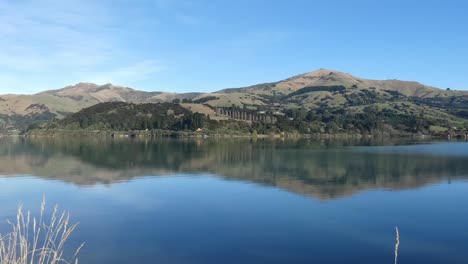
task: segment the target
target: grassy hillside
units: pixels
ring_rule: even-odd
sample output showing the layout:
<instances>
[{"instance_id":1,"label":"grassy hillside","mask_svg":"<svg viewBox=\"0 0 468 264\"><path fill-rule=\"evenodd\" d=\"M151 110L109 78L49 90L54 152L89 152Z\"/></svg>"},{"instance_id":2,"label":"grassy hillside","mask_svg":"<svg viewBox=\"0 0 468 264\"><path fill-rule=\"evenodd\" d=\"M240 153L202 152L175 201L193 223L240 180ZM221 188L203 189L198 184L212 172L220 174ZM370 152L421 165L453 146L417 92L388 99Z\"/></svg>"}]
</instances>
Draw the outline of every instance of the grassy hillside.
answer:
<instances>
[{"instance_id":1,"label":"grassy hillside","mask_svg":"<svg viewBox=\"0 0 468 264\"><path fill-rule=\"evenodd\" d=\"M277 94L288 94L309 86L342 86L349 87L356 86L362 88L366 88L373 87L379 90L386 90L397 91L407 96L428 97L440 95L459 95L460 92L452 91L446 91L433 87L428 86L415 82L395 80L369 80L353 76L349 74L337 71L325 69L322 69L312 72L299 75L277 82L261 84L243 88L221 90L221 92L225 93L244 92L258 94L268 94L272 95Z\"/></svg>"},{"instance_id":2,"label":"grassy hillside","mask_svg":"<svg viewBox=\"0 0 468 264\"><path fill-rule=\"evenodd\" d=\"M339 127L333 131L350 130L345 127L356 127L356 118L373 118L367 116L375 114L380 119L376 122L404 131L414 133L420 132L429 134L430 126L439 126L448 130L455 127L458 129L467 126L468 110L468 92L444 90L420 84L416 82L409 82L394 80L383 81L362 79L348 74L330 70L322 69L317 71L296 76L279 82L262 84L244 88L226 89L216 93L207 95L200 95L196 100L202 100L209 105L229 107L233 105L237 107L285 113L287 117L292 118L296 121L307 121L305 131L323 131L324 124L328 124L328 127ZM358 124L359 131L375 131L377 125L366 125ZM310 121L301 116L313 116L321 123L312 127ZM334 118L316 118L323 116L323 113L331 114ZM304 114L291 114L299 111Z\"/></svg>"},{"instance_id":3,"label":"grassy hillside","mask_svg":"<svg viewBox=\"0 0 468 264\"><path fill-rule=\"evenodd\" d=\"M121 102L113 102L101 103L83 110L59 120L52 121L43 126L38 127L30 126L30 133L35 134L39 128L40 134L66 130L71 131L130 131L139 130L194 131L202 128L205 133L213 132L218 133L261 134L265 135L286 133L291 134L353 134L381 136L387 137L420 134L441 134L450 133L460 135L467 133L468 123L465 119L437 110L428 106L409 102L391 101L385 101L375 97L373 103L365 105L356 104L345 109L328 107L313 109L296 108L292 109L283 109L283 112L265 112L264 116L274 116L274 122L269 119L241 120L235 118L243 113L255 114L256 111L234 106L225 109L227 113L235 113L233 118L216 112L211 106L199 104L157 103L136 104ZM331 87L332 92L341 92L343 87Z\"/></svg>"},{"instance_id":4,"label":"grassy hillside","mask_svg":"<svg viewBox=\"0 0 468 264\"><path fill-rule=\"evenodd\" d=\"M73 86L69 86L62 89L47 91L32 95L0 95L0 118L4 123L3 128L18 129L23 129L32 124L39 124L54 118L62 118L85 108L104 102L112 102L116 101L120 102L143 103L169 102L175 99L192 98L197 97L197 93L180 94L156 92L148 92L135 90L128 88L107 84L102 86L90 83L80 83Z\"/></svg>"},{"instance_id":5,"label":"grassy hillside","mask_svg":"<svg viewBox=\"0 0 468 264\"><path fill-rule=\"evenodd\" d=\"M448 91L424 85L416 82L412 82L395 80L371 80L355 77L349 74L331 70L321 69L320 70L292 77L288 79L278 82L261 84L243 88L234 88L222 90L214 94L217 98L207 102L214 105L223 105L227 106L231 103L238 105L248 104L261 105L258 101L265 102L261 99L276 99L284 103L291 101L297 102L298 100L279 100L281 99L290 98L299 92L303 96L295 97L304 103L298 106L309 108L318 106L326 99L330 104L338 106L346 106L347 101L343 99L343 93L333 93L324 91L307 94L303 91L315 87L340 86L347 88L345 94L351 95L360 91L374 91L379 94L397 93L407 97L426 98L436 98L459 97L468 96L468 92L464 91ZM213 95L205 94L197 97L197 99ZM257 102L251 99L256 98Z\"/></svg>"},{"instance_id":6,"label":"grassy hillside","mask_svg":"<svg viewBox=\"0 0 468 264\"><path fill-rule=\"evenodd\" d=\"M282 81L255 85L250 87L226 89L213 93L190 93L184 94L141 91L109 84L101 85L82 83L57 90L46 91L35 95L0 95L0 130L24 129L32 124L40 124L55 118L61 119L88 107L105 102L124 102L140 104L170 102L183 102L187 111L201 113L219 120L225 120L229 118L213 114L213 107L232 107L279 114L284 117L299 122L307 122L308 131L328 131L325 126L332 127L337 125L340 131L355 127L355 120L349 124L342 120L352 120L364 114L376 112L378 117L387 119L378 122L397 126L396 120L406 120L404 124L398 123L398 130L417 132L428 132L430 126L438 126L448 130L454 127L464 127L468 117L468 92L444 90L414 82L394 80L370 80L356 77L346 73L324 69L295 76ZM322 117L324 113L330 113L337 118L316 118L312 121L319 123L311 127L311 120L301 119L302 115L292 114L297 112L306 113L306 115ZM375 131L375 125L364 128L358 125L360 131ZM421 120L422 125L412 124L409 120ZM290 128L290 123L274 131ZM295 123L294 127L304 127Z\"/></svg>"}]
</instances>

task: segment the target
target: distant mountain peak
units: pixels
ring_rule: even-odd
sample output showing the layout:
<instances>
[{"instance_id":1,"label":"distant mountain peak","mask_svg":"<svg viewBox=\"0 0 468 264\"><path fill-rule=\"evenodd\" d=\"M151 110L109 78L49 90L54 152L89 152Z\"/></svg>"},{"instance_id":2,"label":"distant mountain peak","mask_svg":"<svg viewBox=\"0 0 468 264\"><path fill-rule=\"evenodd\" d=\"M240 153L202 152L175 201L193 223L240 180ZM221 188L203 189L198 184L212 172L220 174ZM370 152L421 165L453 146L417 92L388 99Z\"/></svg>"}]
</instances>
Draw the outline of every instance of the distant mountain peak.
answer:
<instances>
[{"instance_id":1,"label":"distant mountain peak","mask_svg":"<svg viewBox=\"0 0 468 264\"><path fill-rule=\"evenodd\" d=\"M67 86L61 89L57 89L59 90L63 90L78 89L93 89L100 86L100 85L94 83L86 82L79 82L79 83L72 85Z\"/></svg>"},{"instance_id":2,"label":"distant mountain peak","mask_svg":"<svg viewBox=\"0 0 468 264\"><path fill-rule=\"evenodd\" d=\"M94 83L88 82L80 82L74 85L70 85L73 86L99 86L99 85Z\"/></svg>"},{"instance_id":3,"label":"distant mountain peak","mask_svg":"<svg viewBox=\"0 0 468 264\"><path fill-rule=\"evenodd\" d=\"M114 84L109 83L102 85L97 84L89 82L79 82L79 83L72 85L59 89L46 91L39 94L51 94L65 96L75 95L80 94L80 95L85 94L90 94L97 93L105 91L111 91L115 90L124 91L131 89L123 87L112 85Z\"/></svg>"},{"instance_id":4,"label":"distant mountain peak","mask_svg":"<svg viewBox=\"0 0 468 264\"><path fill-rule=\"evenodd\" d=\"M310 72L301 75L304 76L310 76L308 77L317 76L317 77L333 75L344 76L355 78L357 78L350 74L336 70L328 69L324 68L320 68L320 69Z\"/></svg>"}]
</instances>

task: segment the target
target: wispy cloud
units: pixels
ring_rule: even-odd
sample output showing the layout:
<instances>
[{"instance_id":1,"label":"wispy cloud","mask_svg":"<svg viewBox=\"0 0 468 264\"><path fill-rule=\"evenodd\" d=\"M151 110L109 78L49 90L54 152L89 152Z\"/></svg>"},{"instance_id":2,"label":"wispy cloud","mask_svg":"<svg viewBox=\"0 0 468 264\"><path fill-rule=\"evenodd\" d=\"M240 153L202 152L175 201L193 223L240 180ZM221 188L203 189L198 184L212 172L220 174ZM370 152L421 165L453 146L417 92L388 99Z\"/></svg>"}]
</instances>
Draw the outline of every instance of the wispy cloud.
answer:
<instances>
[{"instance_id":1,"label":"wispy cloud","mask_svg":"<svg viewBox=\"0 0 468 264\"><path fill-rule=\"evenodd\" d=\"M90 1L49 1L30 1L5 1L0 7L0 25L5 25L0 28L0 34L3 40L0 44L3 52L10 55L4 59L15 62L14 65L19 66L21 61L25 61L21 57L25 55L31 56L42 64L46 61L54 61L54 58L61 59L63 54L69 54L73 53L96 58L95 53L104 54L108 41L105 34L102 34L105 29L105 16L96 14L100 7ZM67 61L71 64L76 61Z\"/></svg>"},{"instance_id":2,"label":"wispy cloud","mask_svg":"<svg viewBox=\"0 0 468 264\"><path fill-rule=\"evenodd\" d=\"M9 85L21 87L19 80L35 74L50 73L63 74L65 70L70 75L70 79L75 79L80 76L86 79L94 78L95 74L105 68L112 80L106 82L122 79L140 78L148 69L154 69L155 65L149 65L148 61L140 63L128 63L124 56L135 57L121 46L121 40L116 32L116 19L115 12L113 13L111 1L75 0L60 1L48 0L37 1L33 0L16 1L10 0L1 0L0 5L0 47L0 70L3 75L1 79L0 88ZM146 70L140 68L140 74L132 73L132 69L136 70L138 67L148 66ZM40 89L52 87L44 87L45 83L37 85ZM91 75L85 76L77 73L86 73ZM140 57L140 61L147 60ZM118 77L119 73L123 77Z\"/></svg>"},{"instance_id":3,"label":"wispy cloud","mask_svg":"<svg viewBox=\"0 0 468 264\"><path fill-rule=\"evenodd\" d=\"M202 20L201 17L195 15L194 12L197 6L196 2L187 0L154 0L155 5L158 9L162 10L180 24L186 25L190 26L200 24Z\"/></svg>"},{"instance_id":4,"label":"wispy cloud","mask_svg":"<svg viewBox=\"0 0 468 264\"><path fill-rule=\"evenodd\" d=\"M0 7L0 31L0 35L3 40L0 44L1 53L0 58L0 68L21 71L42 71L59 67L71 68L94 65L106 59L108 44L108 40L105 35L101 34L99 29L104 25L102 18L94 19L94 12L99 8L95 4L85 1L45 1L5 1Z\"/></svg>"},{"instance_id":5,"label":"wispy cloud","mask_svg":"<svg viewBox=\"0 0 468 264\"><path fill-rule=\"evenodd\" d=\"M144 61L138 62L128 66L120 67L106 71L92 74L88 73L83 74L83 76L92 76L87 80L93 82L100 84L110 83L126 85L130 85L133 83L144 80L152 75L157 73L163 70L164 68L161 64L156 61L150 60L146 60Z\"/></svg>"}]
</instances>

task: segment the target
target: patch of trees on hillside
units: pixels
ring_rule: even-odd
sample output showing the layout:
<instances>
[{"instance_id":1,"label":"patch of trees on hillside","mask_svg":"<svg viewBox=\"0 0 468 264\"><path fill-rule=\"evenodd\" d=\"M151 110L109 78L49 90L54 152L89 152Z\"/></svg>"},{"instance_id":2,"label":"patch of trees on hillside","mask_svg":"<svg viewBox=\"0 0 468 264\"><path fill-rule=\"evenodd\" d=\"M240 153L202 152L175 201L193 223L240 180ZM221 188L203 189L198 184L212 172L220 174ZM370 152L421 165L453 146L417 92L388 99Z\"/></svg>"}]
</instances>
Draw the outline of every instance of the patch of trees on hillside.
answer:
<instances>
[{"instance_id":1,"label":"patch of trees on hillside","mask_svg":"<svg viewBox=\"0 0 468 264\"><path fill-rule=\"evenodd\" d=\"M351 112L342 108L336 109L332 109L322 108L310 110L300 109L293 109L287 110L284 118L279 119L276 125L283 131L296 130L302 133L332 133L349 132L367 134L392 130L409 133L428 132L430 125L449 127L450 123L444 119L429 119L424 116L410 113L403 113L390 108L380 110L374 106L368 106L361 111Z\"/></svg>"},{"instance_id":2,"label":"patch of trees on hillside","mask_svg":"<svg viewBox=\"0 0 468 264\"><path fill-rule=\"evenodd\" d=\"M202 114L190 112L178 104L167 103L147 104L135 104L120 102L110 102L99 104L82 110L63 119L50 123L47 128L87 129L126 131L131 130L161 129L174 130L195 130L203 127L208 117Z\"/></svg>"},{"instance_id":3,"label":"patch of trees on hillside","mask_svg":"<svg viewBox=\"0 0 468 264\"><path fill-rule=\"evenodd\" d=\"M410 98L412 102L418 105L425 105L433 108L444 109L449 113L459 117L467 119L468 117L468 96L452 96L450 97L436 97L426 98L412 97Z\"/></svg>"}]
</instances>

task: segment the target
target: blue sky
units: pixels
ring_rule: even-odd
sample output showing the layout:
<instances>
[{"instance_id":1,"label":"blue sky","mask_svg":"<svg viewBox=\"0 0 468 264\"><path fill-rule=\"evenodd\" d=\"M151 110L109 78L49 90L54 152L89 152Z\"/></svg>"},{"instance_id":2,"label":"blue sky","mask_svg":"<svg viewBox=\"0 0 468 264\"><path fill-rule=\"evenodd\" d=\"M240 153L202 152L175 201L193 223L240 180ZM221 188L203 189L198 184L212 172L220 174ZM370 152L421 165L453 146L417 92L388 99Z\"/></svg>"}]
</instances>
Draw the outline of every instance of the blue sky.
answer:
<instances>
[{"instance_id":1,"label":"blue sky","mask_svg":"<svg viewBox=\"0 0 468 264\"><path fill-rule=\"evenodd\" d=\"M464 1L375 0L279 1L253 0L140 0L0 0L0 93L30 93L62 87L79 82L112 83L143 90L183 92L194 91L212 91L229 87L237 87L278 80L320 68L335 69L365 78L413 80L443 88L468 89L468 3Z\"/></svg>"}]
</instances>

